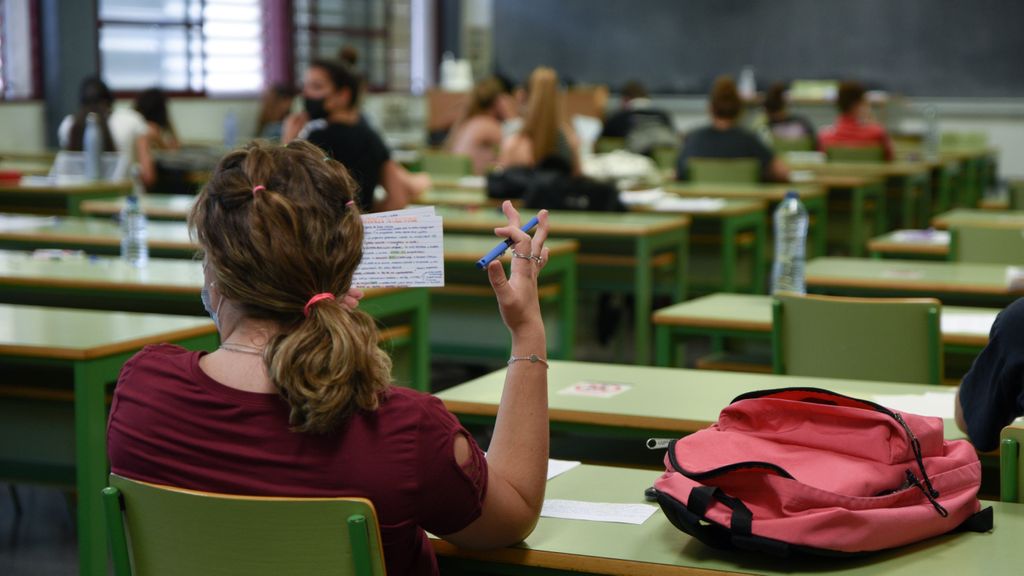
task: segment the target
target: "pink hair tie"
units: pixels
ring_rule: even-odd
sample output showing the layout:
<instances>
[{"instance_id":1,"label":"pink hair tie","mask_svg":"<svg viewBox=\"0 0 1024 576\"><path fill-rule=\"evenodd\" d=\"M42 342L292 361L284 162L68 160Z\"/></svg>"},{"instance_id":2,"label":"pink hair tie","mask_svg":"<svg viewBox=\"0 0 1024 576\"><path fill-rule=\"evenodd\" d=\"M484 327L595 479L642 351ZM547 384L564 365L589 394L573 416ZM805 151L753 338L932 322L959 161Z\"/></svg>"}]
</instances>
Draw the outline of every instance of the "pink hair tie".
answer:
<instances>
[{"instance_id":1,"label":"pink hair tie","mask_svg":"<svg viewBox=\"0 0 1024 576\"><path fill-rule=\"evenodd\" d=\"M355 201L354 200L350 200L345 203L345 207L350 207L354 205L355 203Z\"/></svg>"},{"instance_id":2,"label":"pink hair tie","mask_svg":"<svg viewBox=\"0 0 1024 576\"><path fill-rule=\"evenodd\" d=\"M252 193L254 197L256 196L259 191L264 191L266 190L265 186L261 185L257 185L252 189Z\"/></svg>"},{"instance_id":3,"label":"pink hair tie","mask_svg":"<svg viewBox=\"0 0 1024 576\"><path fill-rule=\"evenodd\" d=\"M334 300L335 298L334 294L327 292L323 292L325 293L320 293L313 296L308 300L303 309L303 315L308 318L310 309L313 305L323 300Z\"/></svg>"}]
</instances>

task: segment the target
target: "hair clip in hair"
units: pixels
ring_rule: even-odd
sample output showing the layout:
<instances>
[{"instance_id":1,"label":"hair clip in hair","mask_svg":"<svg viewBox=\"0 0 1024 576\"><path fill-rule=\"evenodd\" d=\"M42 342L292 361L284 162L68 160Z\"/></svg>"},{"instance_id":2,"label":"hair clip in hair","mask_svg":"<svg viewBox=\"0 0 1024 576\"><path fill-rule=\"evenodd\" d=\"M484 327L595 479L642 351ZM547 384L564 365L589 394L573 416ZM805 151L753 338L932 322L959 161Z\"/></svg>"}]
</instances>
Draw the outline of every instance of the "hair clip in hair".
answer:
<instances>
[{"instance_id":1,"label":"hair clip in hair","mask_svg":"<svg viewBox=\"0 0 1024 576\"><path fill-rule=\"evenodd\" d=\"M254 197L256 196L259 191L264 191L266 190L265 186L261 185L257 185L252 189L252 193Z\"/></svg>"},{"instance_id":2,"label":"hair clip in hair","mask_svg":"<svg viewBox=\"0 0 1024 576\"><path fill-rule=\"evenodd\" d=\"M310 308L317 303L323 300L335 300L335 295L329 292L323 292L325 293L320 293L313 296L309 299L303 308L303 315L308 318L309 314Z\"/></svg>"},{"instance_id":3,"label":"hair clip in hair","mask_svg":"<svg viewBox=\"0 0 1024 576\"><path fill-rule=\"evenodd\" d=\"M328 162L333 159L329 156L324 155L326 156L323 157L323 161Z\"/></svg>"},{"instance_id":4,"label":"hair clip in hair","mask_svg":"<svg viewBox=\"0 0 1024 576\"><path fill-rule=\"evenodd\" d=\"M352 206L355 205L355 200L350 200L345 203L345 207L347 208Z\"/></svg>"}]
</instances>

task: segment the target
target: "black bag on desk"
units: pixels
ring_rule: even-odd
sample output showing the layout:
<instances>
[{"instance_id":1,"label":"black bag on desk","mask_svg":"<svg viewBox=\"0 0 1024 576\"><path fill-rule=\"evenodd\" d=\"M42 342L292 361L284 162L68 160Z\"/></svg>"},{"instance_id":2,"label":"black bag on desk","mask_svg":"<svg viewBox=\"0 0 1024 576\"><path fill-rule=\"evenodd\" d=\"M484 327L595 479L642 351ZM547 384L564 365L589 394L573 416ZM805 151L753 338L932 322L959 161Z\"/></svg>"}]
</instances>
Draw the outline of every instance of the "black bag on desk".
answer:
<instances>
[{"instance_id":1,"label":"black bag on desk","mask_svg":"<svg viewBox=\"0 0 1024 576\"><path fill-rule=\"evenodd\" d=\"M532 168L523 166L516 166L489 173L486 178L487 197L495 199L522 199L526 194L528 189L533 185L538 171Z\"/></svg>"},{"instance_id":2,"label":"black bag on desk","mask_svg":"<svg viewBox=\"0 0 1024 576\"><path fill-rule=\"evenodd\" d=\"M523 199L525 207L532 209L544 209L588 211L622 212L626 209L619 199L619 191L614 185L583 177L564 176L557 180L532 187Z\"/></svg>"}]
</instances>

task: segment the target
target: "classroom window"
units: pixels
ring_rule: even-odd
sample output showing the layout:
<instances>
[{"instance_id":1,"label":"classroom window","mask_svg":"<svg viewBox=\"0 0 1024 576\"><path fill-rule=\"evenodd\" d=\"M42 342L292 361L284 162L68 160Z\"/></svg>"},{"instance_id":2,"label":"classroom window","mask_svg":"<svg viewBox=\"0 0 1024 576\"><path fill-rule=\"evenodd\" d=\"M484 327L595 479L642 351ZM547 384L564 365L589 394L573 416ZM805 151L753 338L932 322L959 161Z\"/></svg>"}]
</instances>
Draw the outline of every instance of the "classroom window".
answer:
<instances>
[{"instance_id":1,"label":"classroom window","mask_svg":"<svg viewBox=\"0 0 1024 576\"><path fill-rule=\"evenodd\" d=\"M115 91L139 91L156 85L167 91L206 94L252 94L263 87L264 73L262 35L262 8L260 0L99 0L98 10L100 67L104 81Z\"/></svg>"},{"instance_id":2,"label":"classroom window","mask_svg":"<svg viewBox=\"0 0 1024 576\"><path fill-rule=\"evenodd\" d=\"M347 46L355 49L359 55L358 67L366 76L370 88L377 91L387 90L406 91L410 89L410 49L411 27L410 0L294 0L294 42L295 66L300 78L310 61L319 58L337 58L340 49Z\"/></svg>"},{"instance_id":3,"label":"classroom window","mask_svg":"<svg viewBox=\"0 0 1024 576\"><path fill-rule=\"evenodd\" d=\"M37 70L35 63L38 57L38 49L35 38L35 3L31 0L0 0L0 98L7 100L27 99L37 97Z\"/></svg>"}]
</instances>

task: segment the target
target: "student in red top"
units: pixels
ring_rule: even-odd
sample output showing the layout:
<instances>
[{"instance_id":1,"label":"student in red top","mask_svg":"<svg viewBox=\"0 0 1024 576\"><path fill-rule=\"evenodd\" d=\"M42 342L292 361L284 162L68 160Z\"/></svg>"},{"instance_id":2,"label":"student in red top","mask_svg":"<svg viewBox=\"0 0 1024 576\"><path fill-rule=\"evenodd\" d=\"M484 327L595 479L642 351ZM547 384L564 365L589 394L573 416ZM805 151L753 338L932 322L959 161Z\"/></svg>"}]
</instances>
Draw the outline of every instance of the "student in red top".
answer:
<instances>
[{"instance_id":1,"label":"student in red top","mask_svg":"<svg viewBox=\"0 0 1024 576\"><path fill-rule=\"evenodd\" d=\"M380 521L388 575L438 574L437 563L424 531L430 531L457 545L476 548L501 547L521 541L534 529L543 501L548 451L546 336L538 302L536 276L547 261L547 214L543 212L534 238L519 230L520 216L507 201L503 207L509 224L495 230L498 236L513 238L515 254L508 278L498 261L486 269L512 342L507 379L487 457L437 397L390 385L390 359L379 347L375 320L355 307L361 294L350 283L362 255L363 230L354 182L343 167L309 142L297 141L285 147L254 144L226 155L199 196L188 221L204 253L205 284L202 299L218 328L222 345L212 353L193 352L171 345L149 346L126 363L119 378L108 426L108 447L112 472L141 481L219 493L308 497L357 496L372 500Z\"/></svg>"},{"instance_id":2,"label":"student in red top","mask_svg":"<svg viewBox=\"0 0 1024 576\"><path fill-rule=\"evenodd\" d=\"M865 90L858 82L847 81L841 83L838 90L837 103L840 114L834 125L823 128L819 134L819 141L822 151L826 151L832 146L882 146L887 162L893 158L892 145L884 127L873 121Z\"/></svg>"}]
</instances>

